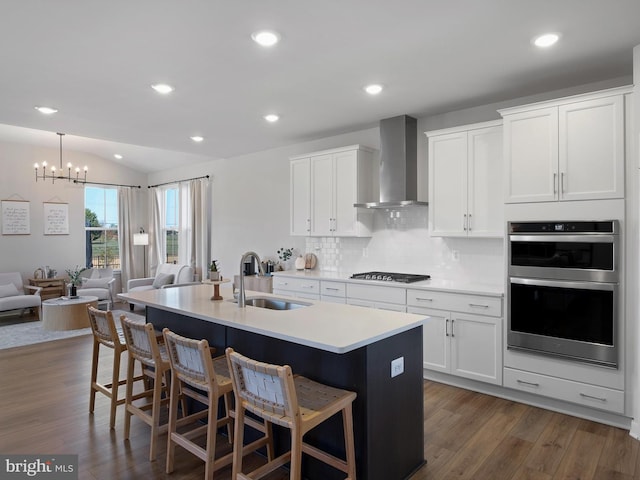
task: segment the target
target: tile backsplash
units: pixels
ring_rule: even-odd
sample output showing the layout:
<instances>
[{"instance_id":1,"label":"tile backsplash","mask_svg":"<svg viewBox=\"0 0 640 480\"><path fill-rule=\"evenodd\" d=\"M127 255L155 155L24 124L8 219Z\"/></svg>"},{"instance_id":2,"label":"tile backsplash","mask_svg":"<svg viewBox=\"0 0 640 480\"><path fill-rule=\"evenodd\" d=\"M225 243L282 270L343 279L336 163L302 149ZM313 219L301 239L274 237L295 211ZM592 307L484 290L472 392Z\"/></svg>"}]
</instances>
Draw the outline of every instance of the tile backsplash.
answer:
<instances>
[{"instance_id":1,"label":"tile backsplash","mask_svg":"<svg viewBox=\"0 0 640 480\"><path fill-rule=\"evenodd\" d=\"M318 268L327 271L357 272L370 270L391 271L405 273L430 274L434 278L439 278L487 283L502 283L504 276L504 240L499 238L453 238L431 237L428 230L428 208L416 207L396 210L377 210L374 215L374 229L372 237L362 238L340 237L306 237L305 251L315 253L318 258Z\"/></svg>"}]
</instances>

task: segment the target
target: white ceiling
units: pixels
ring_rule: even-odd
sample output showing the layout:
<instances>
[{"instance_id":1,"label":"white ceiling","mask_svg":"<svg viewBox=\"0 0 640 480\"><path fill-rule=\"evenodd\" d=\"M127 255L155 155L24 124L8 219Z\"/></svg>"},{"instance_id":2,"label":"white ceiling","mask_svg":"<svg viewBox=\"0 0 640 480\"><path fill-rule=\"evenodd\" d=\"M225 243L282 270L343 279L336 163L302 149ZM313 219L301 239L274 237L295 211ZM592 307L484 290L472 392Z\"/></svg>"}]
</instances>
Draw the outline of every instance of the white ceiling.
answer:
<instances>
[{"instance_id":1,"label":"white ceiling","mask_svg":"<svg viewBox=\"0 0 640 480\"><path fill-rule=\"evenodd\" d=\"M57 132L66 132L65 147L92 153L111 159L114 152L126 156L121 162L141 172L152 172L209 159L233 156L374 126L380 119L406 113L415 116L429 115L632 74L632 48L640 43L640 0L627 0L223 0L2 0L0 19L0 119L0 138L58 146ZM250 38L251 32L266 28L279 31L282 41L273 49L260 48ZM546 51L534 48L529 42L534 35L551 30L563 34L559 45ZM149 86L162 81L177 87L171 96L159 96ZM387 86L382 94L373 98L362 92L362 85L375 82ZM45 117L33 108L37 105L54 106L60 113ZM272 111L282 115L278 124L267 124L261 116ZM199 134L206 140L196 145L188 137Z\"/></svg>"}]
</instances>

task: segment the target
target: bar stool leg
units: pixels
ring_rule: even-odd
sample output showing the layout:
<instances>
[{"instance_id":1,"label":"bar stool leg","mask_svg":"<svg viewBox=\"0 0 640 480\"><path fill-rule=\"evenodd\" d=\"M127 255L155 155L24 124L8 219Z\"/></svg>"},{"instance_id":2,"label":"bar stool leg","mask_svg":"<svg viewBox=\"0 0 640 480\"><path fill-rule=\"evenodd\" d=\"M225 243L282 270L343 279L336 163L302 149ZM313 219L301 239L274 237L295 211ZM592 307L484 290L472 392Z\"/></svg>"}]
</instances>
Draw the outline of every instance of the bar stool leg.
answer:
<instances>
[{"instance_id":1,"label":"bar stool leg","mask_svg":"<svg viewBox=\"0 0 640 480\"><path fill-rule=\"evenodd\" d=\"M121 352L116 349L114 352L114 360L112 376L111 391L111 397L110 420L110 428L113 429L115 428L115 424L116 410L118 403L119 377L121 356Z\"/></svg>"},{"instance_id":2,"label":"bar stool leg","mask_svg":"<svg viewBox=\"0 0 640 480\"><path fill-rule=\"evenodd\" d=\"M352 405L350 402L342 411L346 456L348 480L356 480L356 465L355 454L354 439L353 426Z\"/></svg>"},{"instance_id":3,"label":"bar stool leg","mask_svg":"<svg viewBox=\"0 0 640 480\"><path fill-rule=\"evenodd\" d=\"M168 423L167 442L167 450L166 473L172 473L173 471L175 452L175 444L171 439L172 434L176 431L177 415L178 403L180 394L179 389L179 381L173 374L170 389L170 403Z\"/></svg>"},{"instance_id":4,"label":"bar stool leg","mask_svg":"<svg viewBox=\"0 0 640 480\"><path fill-rule=\"evenodd\" d=\"M236 415L234 427L234 439L232 463L232 479L238 479L238 474L242 473L243 448L244 434L244 408L236 408Z\"/></svg>"},{"instance_id":5,"label":"bar stool leg","mask_svg":"<svg viewBox=\"0 0 640 480\"><path fill-rule=\"evenodd\" d=\"M291 448L290 471L290 480L301 480L302 446L302 436L297 425L294 425L291 429Z\"/></svg>"},{"instance_id":6,"label":"bar stool leg","mask_svg":"<svg viewBox=\"0 0 640 480\"><path fill-rule=\"evenodd\" d=\"M89 412L94 413L96 394L96 390L95 385L97 381L98 360L99 356L99 349L100 345L94 338L93 343L93 348L92 363L90 389L90 397Z\"/></svg>"},{"instance_id":7,"label":"bar stool leg","mask_svg":"<svg viewBox=\"0 0 640 480\"><path fill-rule=\"evenodd\" d=\"M132 414L127 407L129 405L132 403L133 391L133 383L135 364L135 360L129 358L127 369L126 383L125 404L124 438L125 440L129 439L130 431L131 418Z\"/></svg>"},{"instance_id":8,"label":"bar stool leg","mask_svg":"<svg viewBox=\"0 0 640 480\"><path fill-rule=\"evenodd\" d=\"M151 461L155 461L157 454L157 448L160 425L160 415L163 386L162 375L156 374L154 381L152 404L152 414L151 437L151 442L149 460Z\"/></svg>"},{"instance_id":9,"label":"bar stool leg","mask_svg":"<svg viewBox=\"0 0 640 480\"><path fill-rule=\"evenodd\" d=\"M208 410L208 416L206 440L206 450L205 471L205 479L212 480L214 473L215 452L216 446L217 427L218 397L212 394L209 395Z\"/></svg>"}]
</instances>

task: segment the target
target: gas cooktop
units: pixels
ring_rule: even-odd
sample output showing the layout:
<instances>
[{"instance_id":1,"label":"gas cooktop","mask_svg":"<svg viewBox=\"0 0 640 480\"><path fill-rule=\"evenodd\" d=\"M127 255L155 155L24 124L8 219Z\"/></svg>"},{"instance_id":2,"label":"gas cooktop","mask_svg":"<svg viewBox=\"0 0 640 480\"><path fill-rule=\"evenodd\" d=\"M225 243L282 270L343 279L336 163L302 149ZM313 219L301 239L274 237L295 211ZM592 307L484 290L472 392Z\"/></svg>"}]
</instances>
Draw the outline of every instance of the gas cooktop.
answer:
<instances>
[{"instance_id":1,"label":"gas cooktop","mask_svg":"<svg viewBox=\"0 0 640 480\"><path fill-rule=\"evenodd\" d=\"M430 279L430 275L409 274L385 272L381 272L373 271L374 272L369 272L353 274L350 278L353 279L365 280L388 281L407 283L411 283Z\"/></svg>"}]
</instances>

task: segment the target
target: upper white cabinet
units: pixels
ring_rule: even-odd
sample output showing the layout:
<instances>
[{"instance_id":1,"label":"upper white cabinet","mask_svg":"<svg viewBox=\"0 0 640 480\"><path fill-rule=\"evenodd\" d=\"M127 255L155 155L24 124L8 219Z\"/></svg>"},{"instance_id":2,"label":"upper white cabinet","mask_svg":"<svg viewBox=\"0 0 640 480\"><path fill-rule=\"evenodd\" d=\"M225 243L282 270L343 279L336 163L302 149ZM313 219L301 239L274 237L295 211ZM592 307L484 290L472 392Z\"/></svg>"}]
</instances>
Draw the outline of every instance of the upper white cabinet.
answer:
<instances>
[{"instance_id":1,"label":"upper white cabinet","mask_svg":"<svg viewBox=\"0 0 640 480\"><path fill-rule=\"evenodd\" d=\"M505 183L505 203L514 203L619 198L624 198L624 94L630 90L625 87L538 104L502 110L504 131Z\"/></svg>"},{"instance_id":2,"label":"upper white cabinet","mask_svg":"<svg viewBox=\"0 0 640 480\"><path fill-rule=\"evenodd\" d=\"M503 235L503 200L501 191L502 169L502 121L494 121L426 133L429 145L429 188L430 228L432 236L455 236L498 237Z\"/></svg>"},{"instance_id":3,"label":"upper white cabinet","mask_svg":"<svg viewBox=\"0 0 640 480\"><path fill-rule=\"evenodd\" d=\"M374 190L375 168L373 161L373 150L359 145L317 152L291 158L290 169L290 215L291 235L332 236L370 236L372 213L355 208L353 204L370 201L378 195Z\"/></svg>"}]
</instances>

